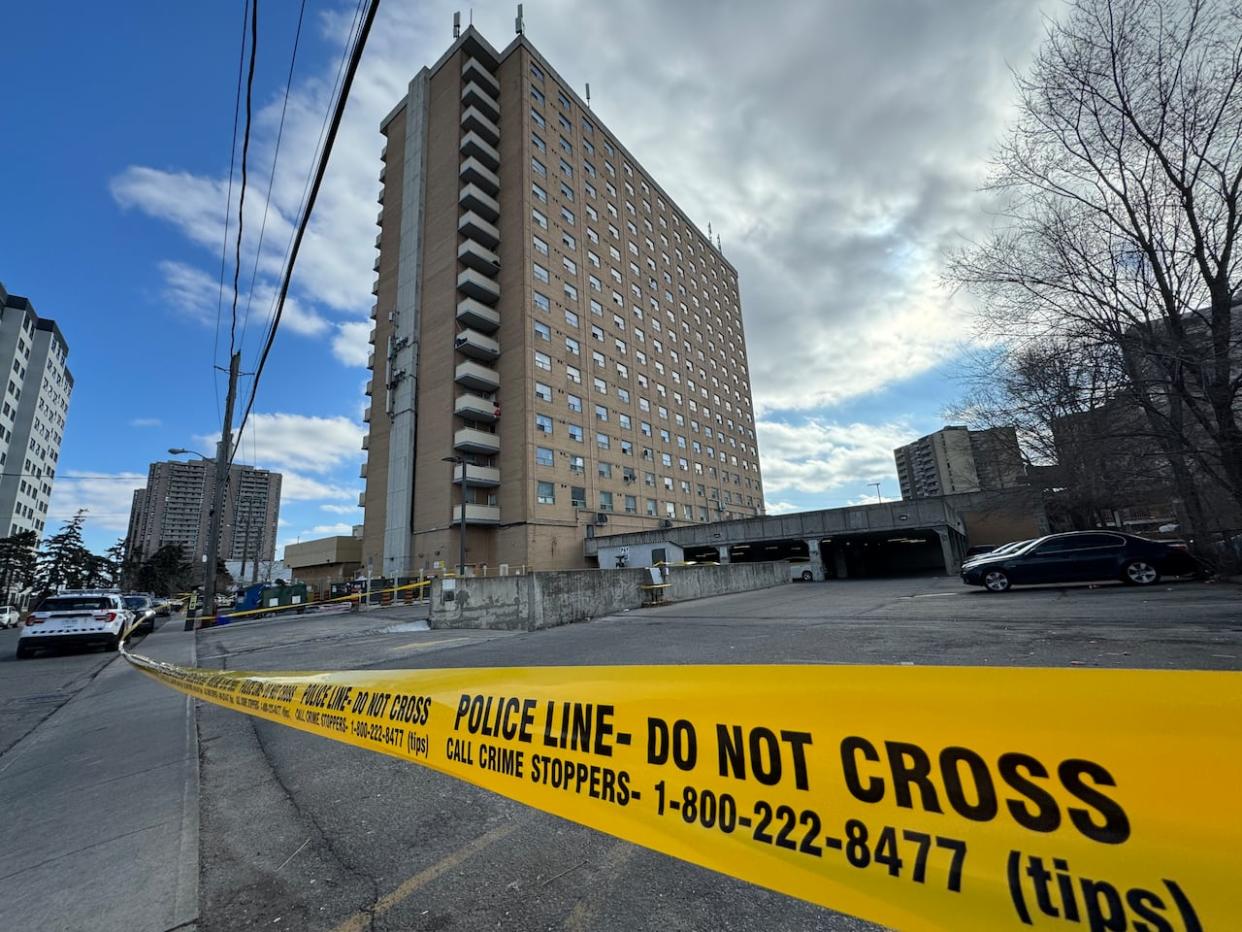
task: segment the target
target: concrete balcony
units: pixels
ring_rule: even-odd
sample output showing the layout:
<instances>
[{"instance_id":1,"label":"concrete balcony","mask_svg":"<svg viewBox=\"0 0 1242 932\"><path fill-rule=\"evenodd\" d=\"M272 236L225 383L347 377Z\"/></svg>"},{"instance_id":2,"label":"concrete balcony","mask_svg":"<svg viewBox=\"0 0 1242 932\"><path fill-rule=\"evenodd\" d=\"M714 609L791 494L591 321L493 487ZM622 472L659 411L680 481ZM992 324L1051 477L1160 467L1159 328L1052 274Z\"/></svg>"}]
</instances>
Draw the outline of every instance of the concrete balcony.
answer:
<instances>
[{"instance_id":1,"label":"concrete balcony","mask_svg":"<svg viewBox=\"0 0 1242 932\"><path fill-rule=\"evenodd\" d=\"M500 89L499 81L494 76L488 68L472 56L462 66L462 76L465 81L474 81L480 84L494 95L498 96Z\"/></svg>"},{"instance_id":2,"label":"concrete balcony","mask_svg":"<svg viewBox=\"0 0 1242 932\"><path fill-rule=\"evenodd\" d=\"M368 339L368 343L373 346L375 345L376 341L377 328L373 327L369 332Z\"/></svg>"},{"instance_id":3,"label":"concrete balcony","mask_svg":"<svg viewBox=\"0 0 1242 932\"><path fill-rule=\"evenodd\" d=\"M359 493L358 500L358 507L365 507L365 491ZM469 523L469 511L467 511L467 519Z\"/></svg>"},{"instance_id":4,"label":"concrete balcony","mask_svg":"<svg viewBox=\"0 0 1242 932\"><path fill-rule=\"evenodd\" d=\"M370 422L372 409L371 405L367 405L364 410L363 415L363 420L368 423Z\"/></svg>"},{"instance_id":5,"label":"concrete balcony","mask_svg":"<svg viewBox=\"0 0 1242 932\"><path fill-rule=\"evenodd\" d=\"M500 128L480 110L476 107L469 107L463 113L461 119L462 128L468 132L475 132L485 140L494 146L499 143L500 135Z\"/></svg>"},{"instance_id":6,"label":"concrete balcony","mask_svg":"<svg viewBox=\"0 0 1242 932\"><path fill-rule=\"evenodd\" d=\"M456 366L455 373L455 381L459 384L478 391L495 391L500 386L499 377L496 369L471 361L464 361Z\"/></svg>"},{"instance_id":7,"label":"concrete balcony","mask_svg":"<svg viewBox=\"0 0 1242 932\"><path fill-rule=\"evenodd\" d=\"M499 300L500 292L499 285L489 277L483 275L472 269L466 269L459 273L457 281L458 290L464 294L488 304L495 304Z\"/></svg>"},{"instance_id":8,"label":"concrete balcony","mask_svg":"<svg viewBox=\"0 0 1242 932\"><path fill-rule=\"evenodd\" d=\"M467 487L498 487L500 483L500 472L498 468L481 466L470 464L467 470ZM462 466L458 465L454 467L452 483L460 486L462 479Z\"/></svg>"},{"instance_id":9,"label":"concrete balcony","mask_svg":"<svg viewBox=\"0 0 1242 932\"><path fill-rule=\"evenodd\" d=\"M371 293L376 296L378 295L378 291L380 286L380 278L377 274L374 280Z\"/></svg>"},{"instance_id":10,"label":"concrete balcony","mask_svg":"<svg viewBox=\"0 0 1242 932\"><path fill-rule=\"evenodd\" d=\"M377 203L381 205L384 203L385 194L385 190L384 186L381 186L378 193L377 198Z\"/></svg>"},{"instance_id":11,"label":"concrete balcony","mask_svg":"<svg viewBox=\"0 0 1242 932\"><path fill-rule=\"evenodd\" d=\"M359 477L364 479L367 478L367 470L368 464L364 461L360 466L360 472Z\"/></svg>"},{"instance_id":12,"label":"concrete balcony","mask_svg":"<svg viewBox=\"0 0 1242 932\"><path fill-rule=\"evenodd\" d=\"M486 423L494 423L496 419L496 404L492 400L471 394L463 394L456 397L454 413L459 416L469 420Z\"/></svg>"},{"instance_id":13,"label":"concrete balcony","mask_svg":"<svg viewBox=\"0 0 1242 932\"><path fill-rule=\"evenodd\" d=\"M499 233L498 228L478 215L472 212L467 212L459 218L458 229L460 233L479 242L489 248L493 249L499 244Z\"/></svg>"},{"instance_id":14,"label":"concrete balcony","mask_svg":"<svg viewBox=\"0 0 1242 932\"><path fill-rule=\"evenodd\" d=\"M455 336L454 346L457 351L469 357L487 362L492 362L496 360L501 352L496 340L476 331L468 329L460 332Z\"/></svg>"},{"instance_id":15,"label":"concrete balcony","mask_svg":"<svg viewBox=\"0 0 1242 932\"><path fill-rule=\"evenodd\" d=\"M369 433L363 436L361 448L363 451L369 450Z\"/></svg>"},{"instance_id":16,"label":"concrete balcony","mask_svg":"<svg viewBox=\"0 0 1242 932\"><path fill-rule=\"evenodd\" d=\"M462 136L459 148L464 155L476 158L494 172L499 166L499 152L476 132L469 132Z\"/></svg>"},{"instance_id":17,"label":"concrete balcony","mask_svg":"<svg viewBox=\"0 0 1242 932\"><path fill-rule=\"evenodd\" d=\"M485 219L493 223L499 218L499 204L497 200L477 186L468 184L459 191L459 203L463 209L474 212Z\"/></svg>"},{"instance_id":18,"label":"concrete balcony","mask_svg":"<svg viewBox=\"0 0 1242 932\"><path fill-rule=\"evenodd\" d=\"M499 271L500 263L498 254L473 240L467 239L458 247L458 259L466 266L488 276L495 277Z\"/></svg>"},{"instance_id":19,"label":"concrete balcony","mask_svg":"<svg viewBox=\"0 0 1242 932\"><path fill-rule=\"evenodd\" d=\"M454 450L472 453L493 454L499 452L500 446L498 435L473 428L461 428L454 432Z\"/></svg>"},{"instance_id":20,"label":"concrete balcony","mask_svg":"<svg viewBox=\"0 0 1242 932\"><path fill-rule=\"evenodd\" d=\"M461 164L459 171L459 175L463 182L475 185L494 196L498 193L500 185L499 176L476 158L471 157L464 160Z\"/></svg>"},{"instance_id":21,"label":"concrete balcony","mask_svg":"<svg viewBox=\"0 0 1242 932\"><path fill-rule=\"evenodd\" d=\"M373 379L368 379L365 385L364 393L367 397L371 397L373 393Z\"/></svg>"},{"instance_id":22,"label":"concrete balcony","mask_svg":"<svg viewBox=\"0 0 1242 932\"><path fill-rule=\"evenodd\" d=\"M377 226L382 226L384 211L381 209L377 214L375 222Z\"/></svg>"},{"instance_id":23,"label":"concrete balcony","mask_svg":"<svg viewBox=\"0 0 1242 932\"><path fill-rule=\"evenodd\" d=\"M498 506L466 503L466 524L493 525L500 523L500 510ZM456 525L461 523L461 505L457 504L452 509L451 523Z\"/></svg>"},{"instance_id":24,"label":"concrete balcony","mask_svg":"<svg viewBox=\"0 0 1242 932\"><path fill-rule=\"evenodd\" d=\"M374 321L378 319L378 303L372 305L369 315L370 319Z\"/></svg>"},{"instance_id":25,"label":"concrete balcony","mask_svg":"<svg viewBox=\"0 0 1242 932\"><path fill-rule=\"evenodd\" d=\"M368 356L367 368L372 370L374 369L375 355L374 351L371 351Z\"/></svg>"},{"instance_id":26,"label":"concrete balcony","mask_svg":"<svg viewBox=\"0 0 1242 932\"><path fill-rule=\"evenodd\" d=\"M388 145L385 143L381 151L381 160L386 162L387 158Z\"/></svg>"},{"instance_id":27,"label":"concrete balcony","mask_svg":"<svg viewBox=\"0 0 1242 932\"><path fill-rule=\"evenodd\" d=\"M464 298L457 305L456 317L459 322L468 327L487 333L494 333L500 326L500 316L495 310L471 298Z\"/></svg>"},{"instance_id":28,"label":"concrete balcony","mask_svg":"<svg viewBox=\"0 0 1242 932\"><path fill-rule=\"evenodd\" d=\"M378 272L380 271L380 266L381 262L379 254L374 259L373 267L373 271Z\"/></svg>"},{"instance_id":29,"label":"concrete balcony","mask_svg":"<svg viewBox=\"0 0 1242 932\"><path fill-rule=\"evenodd\" d=\"M470 81L465 84L462 90L461 99L466 106L475 108L482 112L492 121L498 121L500 117L500 109L496 97L483 88L478 82Z\"/></svg>"},{"instance_id":30,"label":"concrete balcony","mask_svg":"<svg viewBox=\"0 0 1242 932\"><path fill-rule=\"evenodd\" d=\"M379 174L379 182L384 183L386 179L386 165L383 165Z\"/></svg>"}]
</instances>

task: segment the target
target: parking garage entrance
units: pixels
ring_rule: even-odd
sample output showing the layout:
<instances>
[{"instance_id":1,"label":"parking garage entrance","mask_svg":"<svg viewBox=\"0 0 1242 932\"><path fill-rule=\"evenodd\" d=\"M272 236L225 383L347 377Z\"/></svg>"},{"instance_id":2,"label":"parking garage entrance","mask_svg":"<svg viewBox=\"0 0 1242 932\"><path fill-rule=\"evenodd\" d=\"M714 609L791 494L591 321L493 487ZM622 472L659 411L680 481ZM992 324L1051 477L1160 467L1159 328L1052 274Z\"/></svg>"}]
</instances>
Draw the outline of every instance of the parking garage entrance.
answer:
<instances>
[{"instance_id":1,"label":"parking garage entrance","mask_svg":"<svg viewBox=\"0 0 1242 932\"><path fill-rule=\"evenodd\" d=\"M878 578L923 575L943 575L946 571L945 553L940 535L933 529L912 529L907 531L878 531L838 534L819 540L819 552L825 578ZM684 547L684 560L692 562L724 562L737 563L787 560L795 564L812 561L811 549L806 540L747 541L728 545L702 545Z\"/></svg>"}]
</instances>

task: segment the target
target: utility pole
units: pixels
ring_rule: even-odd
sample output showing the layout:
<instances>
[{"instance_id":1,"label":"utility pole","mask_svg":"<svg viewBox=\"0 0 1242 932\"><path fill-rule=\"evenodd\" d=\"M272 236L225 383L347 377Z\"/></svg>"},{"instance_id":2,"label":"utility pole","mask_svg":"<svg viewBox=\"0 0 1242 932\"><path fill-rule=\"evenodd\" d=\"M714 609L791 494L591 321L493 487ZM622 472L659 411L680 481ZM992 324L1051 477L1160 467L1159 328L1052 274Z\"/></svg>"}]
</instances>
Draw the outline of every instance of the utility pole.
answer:
<instances>
[{"instance_id":1,"label":"utility pole","mask_svg":"<svg viewBox=\"0 0 1242 932\"><path fill-rule=\"evenodd\" d=\"M240 352L235 352L230 361L229 378L223 428L216 454L212 510L209 516L209 534L207 543L206 568L204 583L204 611L209 611L214 618L216 610L216 568L218 557L224 498L229 476L229 455L232 449L232 425L240 363Z\"/></svg>"},{"instance_id":2,"label":"utility pole","mask_svg":"<svg viewBox=\"0 0 1242 932\"><path fill-rule=\"evenodd\" d=\"M247 510L243 516L242 525L243 529L242 546L241 563L238 579L244 583L246 569L249 538L249 511L247 506ZM239 500L239 506L243 503Z\"/></svg>"}]
</instances>

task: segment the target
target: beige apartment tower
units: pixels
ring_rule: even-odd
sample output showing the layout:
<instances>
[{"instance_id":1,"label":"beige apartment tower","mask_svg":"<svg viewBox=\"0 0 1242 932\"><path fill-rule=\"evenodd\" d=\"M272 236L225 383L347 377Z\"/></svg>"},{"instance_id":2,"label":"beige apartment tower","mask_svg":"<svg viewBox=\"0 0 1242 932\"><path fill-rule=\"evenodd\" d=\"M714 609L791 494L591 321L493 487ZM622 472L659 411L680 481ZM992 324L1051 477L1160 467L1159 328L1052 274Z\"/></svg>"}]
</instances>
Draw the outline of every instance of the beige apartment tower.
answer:
<instances>
[{"instance_id":1,"label":"beige apartment tower","mask_svg":"<svg viewBox=\"0 0 1242 932\"><path fill-rule=\"evenodd\" d=\"M363 563L375 576L408 576L456 565L464 502L467 572L582 567L584 537L762 514L763 496L736 271L521 34L500 53L469 27L434 65L419 72L381 127L385 138L381 181L365 465Z\"/></svg>"}]
</instances>

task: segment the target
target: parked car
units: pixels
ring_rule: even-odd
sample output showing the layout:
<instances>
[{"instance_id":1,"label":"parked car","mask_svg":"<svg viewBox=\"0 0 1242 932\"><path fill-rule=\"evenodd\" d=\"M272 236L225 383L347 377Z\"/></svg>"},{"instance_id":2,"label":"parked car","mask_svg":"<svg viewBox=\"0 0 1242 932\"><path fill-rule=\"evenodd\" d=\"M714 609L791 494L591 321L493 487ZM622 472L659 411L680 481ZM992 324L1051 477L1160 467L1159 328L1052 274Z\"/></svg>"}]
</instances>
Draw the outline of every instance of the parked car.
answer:
<instances>
[{"instance_id":1,"label":"parked car","mask_svg":"<svg viewBox=\"0 0 1242 932\"><path fill-rule=\"evenodd\" d=\"M809 582L814 580L814 574L810 564L809 560L799 560L795 559L789 561L790 571L790 577L792 581L798 581Z\"/></svg>"},{"instance_id":2,"label":"parked car","mask_svg":"<svg viewBox=\"0 0 1242 932\"><path fill-rule=\"evenodd\" d=\"M968 549L963 568L984 559L998 556L1015 552L1032 543L1032 538L1008 543L994 548L990 548L983 552L973 555Z\"/></svg>"},{"instance_id":3,"label":"parked car","mask_svg":"<svg viewBox=\"0 0 1242 932\"><path fill-rule=\"evenodd\" d=\"M157 617L170 617L172 610L172 605L170 601L166 599L157 599L155 605Z\"/></svg>"},{"instance_id":4,"label":"parked car","mask_svg":"<svg viewBox=\"0 0 1242 932\"><path fill-rule=\"evenodd\" d=\"M155 629L155 620L157 613L156 604L151 597L144 595L129 595L124 597L125 606L134 614L134 630L144 633L152 633Z\"/></svg>"},{"instance_id":5,"label":"parked car","mask_svg":"<svg viewBox=\"0 0 1242 932\"><path fill-rule=\"evenodd\" d=\"M965 560L969 561L973 559L990 553L998 549L995 545L976 545L968 548L965 554Z\"/></svg>"},{"instance_id":6,"label":"parked car","mask_svg":"<svg viewBox=\"0 0 1242 932\"><path fill-rule=\"evenodd\" d=\"M1007 553L993 553L962 566L961 577L965 584L981 586L991 592L1006 592L1012 585L1119 580L1127 584L1143 586L1156 584L1163 575L1179 575L1194 572L1198 567L1183 543L1154 541L1126 533L1100 530L1057 534L1037 539Z\"/></svg>"},{"instance_id":7,"label":"parked car","mask_svg":"<svg viewBox=\"0 0 1242 932\"><path fill-rule=\"evenodd\" d=\"M115 651L133 624L133 615L118 592L96 590L63 591L46 598L29 614L21 631L16 651L17 659L26 659L37 649L61 646L103 646L106 650Z\"/></svg>"},{"instance_id":8,"label":"parked car","mask_svg":"<svg viewBox=\"0 0 1242 932\"><path fill-rule=\"evenodd\" d=\"M11 605L5 605L0 610L0 628L10 628L17 627L20 621L20 614L17 608Z\"/></svg>"}]
</instances>

